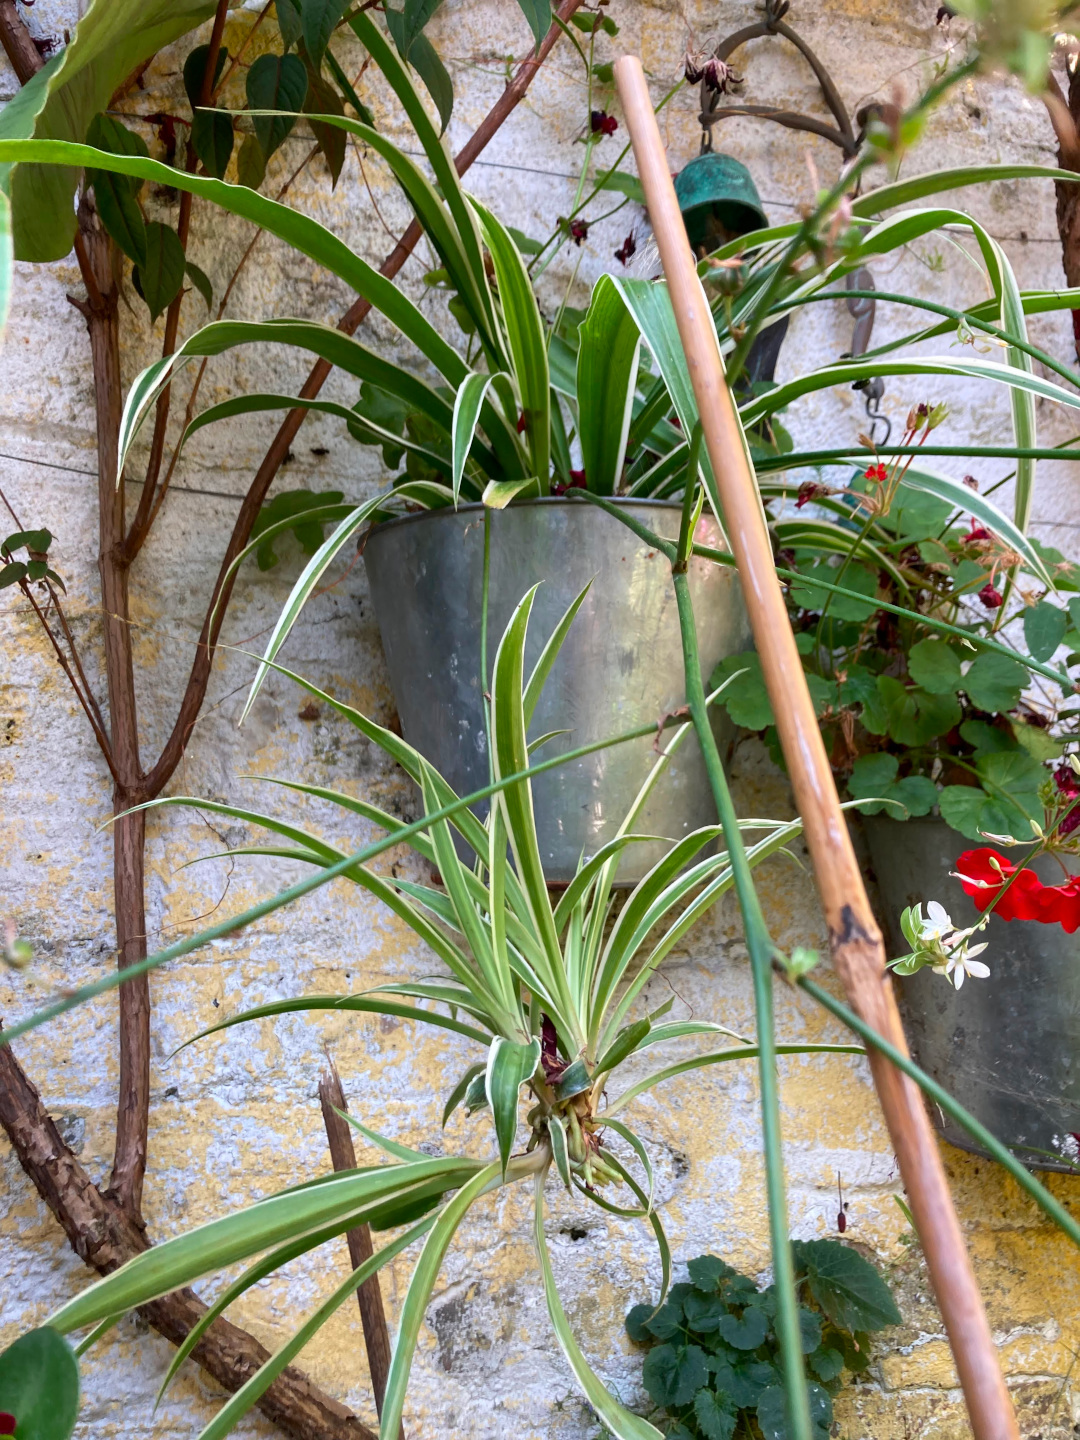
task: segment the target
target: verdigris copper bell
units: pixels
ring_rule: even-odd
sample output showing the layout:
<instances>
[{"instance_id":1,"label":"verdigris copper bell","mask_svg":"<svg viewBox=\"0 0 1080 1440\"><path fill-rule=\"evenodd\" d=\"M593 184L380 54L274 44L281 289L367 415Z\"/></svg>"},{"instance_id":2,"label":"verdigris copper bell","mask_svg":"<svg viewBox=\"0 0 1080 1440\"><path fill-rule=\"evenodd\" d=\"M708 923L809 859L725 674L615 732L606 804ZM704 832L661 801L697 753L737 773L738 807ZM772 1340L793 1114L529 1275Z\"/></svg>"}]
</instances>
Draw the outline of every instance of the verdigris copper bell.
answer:
<instances>
[{"instance_id":1,"label":"verdigris copper bell","mask_svg":"<svg viewBox=\"0 0 1080 1440\"><path fill-rule=\"evenodd\" d=\"M699 155L689 162L675 179L675 189L691 246L696 255L703 248L707 254L733 238L769 225L758 192L747 168L730 155L709 151Z\"/></svg>"}]
</instances>

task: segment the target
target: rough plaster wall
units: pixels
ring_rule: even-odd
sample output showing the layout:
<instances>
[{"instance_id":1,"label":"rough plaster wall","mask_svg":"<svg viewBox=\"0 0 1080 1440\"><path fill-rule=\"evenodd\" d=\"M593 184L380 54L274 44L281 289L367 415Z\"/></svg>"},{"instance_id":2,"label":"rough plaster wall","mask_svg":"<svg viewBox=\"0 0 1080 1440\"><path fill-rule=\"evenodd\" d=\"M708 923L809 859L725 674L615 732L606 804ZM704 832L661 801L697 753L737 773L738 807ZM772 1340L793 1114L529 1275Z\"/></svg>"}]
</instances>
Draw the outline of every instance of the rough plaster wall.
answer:
<instances>
[{"instance_id":1,"label":"rough plaster wall","mask_svg":"<svg viewBox=\"0 0 1080 1440\"><path fill-rule=\"evenodd\" d=\"M327 1049L336 1057L355 1111L406 1143L484 1149L483 1125L437 1127L443 1098L471 1055L454 1037L433 1038L392 1021L294 1018L233 1032L168 1058L196 1029L251 1003L287 995L356 989L426 969L430 962L407 932L368 898L336 887L157 974L147 1221L161 1238L327 1167L315 1090ZM3 902L39 957L27 978L0 977L0 1014L22 1015L55 987L94 979L112 962L107 784L89 733L25 611L7 593L0 667ZM864 1064L835 1059L782 1061L792 1228L802 1238L834 1233L838 1171L850 1202L850 1237L891 1267L906 1321L880 1348L869 1377L838 1404L843 1436L948 1440L969 1433L923 1267L892 1197L900 1183ZM522 1199L488 1200L464 1226L437 1288L417 1356L407 1417L411 1435L430 1437L583 1437L595 1432L551 1335L538 1286ZM20 269L0 376L0 484L25 523L51 527L77 633L100 683L91 379L83 324L64 298L79 278L72 261ZM945 1156L1027 1436L1069 1436L1080 1417L1080 1389L1070 1382L1080 1330L1080 1274L1072 1251L996 1168L946 1147ZM237 422L202 433L185 454L169 504L135 571L132 608L146 757L167 734L226 532L271 431L269 422ZM656 1156L665 1221L680 1261L708 1249L757 1274L769 1263L754 1076L749 1066L678 1081L638 1105L639 1126ZM304 696L272 679L243 730L235 726L251 664L224 652L173 793L233 799L297 816L297 801L240 778L254 772L338 785L408 813L414 803L401 774L332 715L299 719ZM639 1360L627 1352L620 1317L657 1283L657 1260L642 1234L552 1191L549 1235L568 1310L592 1360L629 1403L639 1399ZM468 183L508 221L539 237L571 206L585 105L579 63L562 45ZM795 17L853 106L898 86L909 97L946 45L930 1L848 5L802 0ZM254 900L293 877L271 862L179 868L187 860L248 839L246 829L167 809L149 821L147 903L152 946ZM115 1096L115 999L106 997L20 1043L17 1053L94 1176L108 1177ZM125 1321L88 1364L81 1435L195 1436L212 1411L213 1388L190 1364L155 1416L150 1411L169 1347ZM9 1341L88 1279L6 1148L0 1150L0 1344ZM288 647L289 663L382 721L393 709L361 565L309 606ZM1010 85L980 80L932 119L911 169L994 160L1052 162L1051 134L1041 107ZM452 139L457 147L499 94L506 55L525 53L525 29L511 0L449 0L432 31L456 78ZM749 978L734 905L726 902L670 961L652 991L742 1031L753 1025ZM963 197L1032 287L1062 284L1050 184L1017 181ZM367 194L352 157L333 197L318 163L291 195L376 262L409 219L403 200L369 157ZM725 33L755 18L746 0L711 7L616 2L620 47L641 51L659 96L675 78L687 34ZM232 315L335 317L348 302L337 281L265 239L233 292ZM739 120L718 141L750 164L771 218L788 219L812 192L805 155L832 177L837 157L825 143ZM360 499L384 478L375 456L352 445L333 421L310 419L278 484L334 488ZM237 1315L269 1344L281 1340L342 1272L344 1246L305 1260L248 1293ZM922 241L875 271L879 283L960 304L982 294L979 274L952 243ZM321 1383L374 1419L356 1312L345 1306L302 1359ZM225 631L232 645L254 645L272 624L299 564L286 544L277 570L243 575ZM824 941L807 876L778 861L761 874L769 919L781 946ZM738 58L750 79L745 98L819 110L811 76L778 45L761 41ZM265 348L216 359L201 397L207 404L247 387L292 390L307 367ZM963 382L942 382L932 393L955 407L941 438L990 444L1008 433L1005 397ZM817 306L794 318L779 378L847 349L851 324L839 306ZM863 425L857 396L843 389L802 400L786 419L801 446L855 435ZM220 291L248 242L248 230L197 208L193 253ZM1037 532L1068 551L1080 518L1066 469L1041 466ZM736 762L740 801L753 814L789 815L787 787L750 746ZM582 251L575 300L602 270L639 214L630 208L596 227ZM776 1008L782 1038L840 1038L807 1002L780 988ZM663 114L673 170L696 151L695 96L682 93ZM124 320L126 379L152 358L157 344L138 305ZM177 90L176 57L161 56L129 108L150 112ZM57 32L75 15L63 0L40 0L29 15L38 33ZM355 846L368 832L310 805L300 818ZM1052 317L1033 326L1038 343L1071 359L1069 325ZM542 299L553 310L578 256L570 251L550 272ZM885 408L900 419L926 388L893 381ZM410 1268L403 1259L384 1274L391 1315L399 1310ZM1069 417L1039 406L1047 440L1071 434ZM397 336L373 316L366 340L397 355ZM297 137L272 166L282 180L305 153ZM401 136L400 119L372 89L381 125ZM410 262L402 283L419 298L426 263ZM1050 1187L1067 1202L1080 1198L1080 1181L1056 1177ZM882 304L877 325L887 335L904 317ZM1008 466L980 466L984 488ZM193 296L184 317L193 326L204 312ZM0 98L13 94L14 78L0 70ZM255 1418L240 1433L270 1434Z\"/></svg>"}]
</instances>

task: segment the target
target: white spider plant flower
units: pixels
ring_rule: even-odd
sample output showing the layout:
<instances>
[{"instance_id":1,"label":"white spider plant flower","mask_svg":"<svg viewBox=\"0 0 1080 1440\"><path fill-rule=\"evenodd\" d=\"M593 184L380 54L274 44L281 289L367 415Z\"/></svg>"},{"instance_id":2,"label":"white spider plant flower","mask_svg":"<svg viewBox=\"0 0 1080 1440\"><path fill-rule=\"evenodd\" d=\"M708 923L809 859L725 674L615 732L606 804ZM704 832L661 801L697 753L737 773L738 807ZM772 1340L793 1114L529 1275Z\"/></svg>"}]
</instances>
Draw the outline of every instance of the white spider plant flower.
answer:
<instances>
[{"instance_id":1,"label":"white spider plant flower","mask_svg":"<svg viewBox=\"0 0 1080 1440\"><path fill-rule=\"evenodd\" d=\"M910 953L889 963L900 974L909 975L927 966L948 978L958 991L967 977L987 978L990 973L988 966L975 958L987 948L987 943L970 944L970 938L985 927L988 917L973 926L963 929L956 927L945 907L936 901L929 901L925 918L920 904L904 910L901 920L902 931L912 948Z\"/></svg>"}]
</instances>

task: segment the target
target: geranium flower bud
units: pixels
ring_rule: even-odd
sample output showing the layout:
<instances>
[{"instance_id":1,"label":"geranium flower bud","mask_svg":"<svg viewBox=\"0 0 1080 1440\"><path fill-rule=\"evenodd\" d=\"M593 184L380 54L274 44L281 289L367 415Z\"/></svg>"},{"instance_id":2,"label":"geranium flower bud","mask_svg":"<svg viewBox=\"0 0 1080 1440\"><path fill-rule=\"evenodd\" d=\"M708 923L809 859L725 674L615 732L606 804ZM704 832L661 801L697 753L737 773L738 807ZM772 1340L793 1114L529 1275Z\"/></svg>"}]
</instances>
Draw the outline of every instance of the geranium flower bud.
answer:
<instances>
[{"instance_id":1,"label":"geranium flower bud","mask_svg":"<svg viewBox=\"0 0 1080 1440\"><path fill-rule=\"evenodd\" d=\"M618 130L618 123L615 117L602 110L592 110L590 117L591 133L600 137L613 135Z\"/></svg>"},{"instance_id":2,"label":"geranium flower bud","mask_svg":"<svg viewBox=\"0 0 1080 1440\"><path fill-rule=\"evenodd\" d=\"M980 601L989 609L998 609L1003 603L1003 597L993 584L988 582L978 593Z\"/></svg>"}]
</instances>

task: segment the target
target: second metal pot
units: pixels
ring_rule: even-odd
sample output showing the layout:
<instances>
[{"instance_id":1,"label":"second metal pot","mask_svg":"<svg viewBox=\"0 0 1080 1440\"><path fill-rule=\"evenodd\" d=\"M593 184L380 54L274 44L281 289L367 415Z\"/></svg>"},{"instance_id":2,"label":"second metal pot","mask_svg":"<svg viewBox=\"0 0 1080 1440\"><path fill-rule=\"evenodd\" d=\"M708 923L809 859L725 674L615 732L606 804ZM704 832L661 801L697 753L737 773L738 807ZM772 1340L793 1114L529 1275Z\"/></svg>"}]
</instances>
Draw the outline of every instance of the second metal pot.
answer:
<instances>
[{"instance_id":1,"label":"second metal pot","mask_svg":"<svg viewBox=\"0 0 1080 1440\"><path fill-rule=\"evenodd\" d=\"M1058 926L1029 921L1004 921L992 916L984 934L989 948L979 957L991 968L989 979L969 978L957 992L944 977L926 969L896 982L909 1040L915 1061L1027 1164L1036 1169L1075 1171L1060 1149L1080 1127L1080 934L1068 935ZM863 821L885 915L891 956L908 952L898 925L904 907L937 899L959 927L967 927L980 918L959 882L950 876L961 853L975 846L940 820L929 818L899 822L875 815ZM949 1142L983 1154L961 1127L933 1108L936 1126ZM1060 877L1044 872L1045 882Z\"/></svg>"},{"instance_id":2,"label":"second metal pot","mask_svg":"<svg viewBox=\"0 0 1080 1440\"><path fill-rule=\"evenodd\" d=\"M528 672L564 611L587 582L593 581L537 706L529 737L566 730L544 746L538 760L658 719L684 701L683 663L675 599L667 561L610 514L580 501L546 498L490 512L489 666L515 606L528 589L540 582L530 621L525 667ZM472 504L401 518L376 527L368 538L364 558L404 737L440 771L460 795L482 787L489 779L480 679L480 634L485 508ZM591 855L613 836L656 759L652 738L643 738L587 756L539 776L532 786L541 852L549 882L570 881L582 855ZM704 673L749 644L749 627L735 570L694 559L689 572ZM689 736L635 824L636 832L675 839L717 818L700 750ZM678 535L680 508L663 502L621 501L628 511L665 538ZM618 874L623 881L641 877L667 847L659 843L628 846ZM703 516L697 538L709 547L723 544L716 522Z\"/></svg>"}]
</instances>

